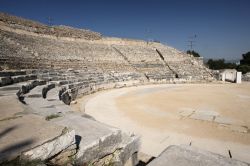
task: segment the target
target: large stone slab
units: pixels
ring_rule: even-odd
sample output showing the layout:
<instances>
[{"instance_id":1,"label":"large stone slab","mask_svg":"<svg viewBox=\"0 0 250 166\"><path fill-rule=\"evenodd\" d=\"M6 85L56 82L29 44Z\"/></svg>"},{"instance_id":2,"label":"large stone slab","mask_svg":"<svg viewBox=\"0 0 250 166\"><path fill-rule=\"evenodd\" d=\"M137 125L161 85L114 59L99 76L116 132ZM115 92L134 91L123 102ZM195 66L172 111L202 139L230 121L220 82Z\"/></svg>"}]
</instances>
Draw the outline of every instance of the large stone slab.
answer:
<instances>
[{"instance_id":1,"label":"large stone slab","mask_svg":"<svg viewBox=\"0 0 250 166\"><path fill-rule=\"evenodd\" d=\"M13 83L13 79L12 81L11 77L0 77L0 87L3 86L5 86Z\"/></svg>"},{"instance_id":2,"label":"large stone slab","mask_svg":"<svg viewBox=\"0 0 250 166\"><path fill-rule=\"evenodd\" d=\"M53 121L55 123L59 125L66 126L75 130L76 132L76 142L78 142L79 149L77 155L77 159L79 163L87 163L90 161L104 157L105 155L113 153L120 145L122 141L122 135L120 130L116 128L111 127L96 121L95 121L79 116L79 114L69 112L69 113L62 118L58 118Z\"/></svg>"},{"instance_id":3,"label":"large stone slab","mask_svg":"<svg viewBox=\"0 0 250 166\"><path fill-rule=\"evenodd\" d=\"M248 164L246 163L222 156L217 154L191 147L185 146L169 146L166 150L161 153L159 157L158 157L148 164L148 166L198 166L248 166Z\"/></svg>"},{"instance_id":4,"label":"large stone slab","mask_svg":"<svg viewBox=\"0 0 250 166\"><path fill-rule=\"evenodd\" d=\"M74 144L75 144L75 131L71 129L64 128L61 134L51 140L48 141L29 150L22 153L21 156L22 159L35 160L39 160L37 159L44 160L45 160L57 154L66 149L70 146Z\"/></svg>"},{"instance_id":5,"label":"large stone slab","mask_svg":"<svg viewBox=\"0 0 250 166\"><path fill-rule=\"evenodd\" d=\"M26 115L24 114L12 119L7 119L0 121L0 163L7 160L11 160L15 158L21 154L21 152L26 151L30 149L38 146L42 144L59 136L61 133L64 127L51 123L47 121L43 118L39 116L31 114ZM1 107L0 112L0 114L2 109Z\"/></svg>"},{"instance_id":6,"label":"large stone slab","mask_svg":"<svg viewBox=\"0 0 250 166\"><path fill-rule=\"evenodd\" d=\"M25 110L25 106L21 103L19 101L16 96L11 95L9 96L0 96L0 122L5 120L8 119L14 118L19 115L17 114L23 112Z\"/></svg>"}]
</instances>

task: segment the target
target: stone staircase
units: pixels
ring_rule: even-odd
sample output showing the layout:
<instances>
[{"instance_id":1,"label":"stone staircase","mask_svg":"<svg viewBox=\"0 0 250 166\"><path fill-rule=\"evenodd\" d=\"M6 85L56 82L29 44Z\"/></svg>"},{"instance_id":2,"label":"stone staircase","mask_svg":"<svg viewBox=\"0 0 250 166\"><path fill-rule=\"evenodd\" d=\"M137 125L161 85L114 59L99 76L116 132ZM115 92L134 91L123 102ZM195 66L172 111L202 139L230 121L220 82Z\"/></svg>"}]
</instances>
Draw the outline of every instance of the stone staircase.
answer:
<instances>
[{"instance_id":1,"label":"stone staircase","mask_svg":"<svg viewBox=\"0 0 250 166\"><path fill-rule=\"evenodd\" d=\"M140 73L140 72L134 64L132 64L128 58L115 47L113 45L112 47L117 53L123 57L126 62L128 62L129 65L133 67L132 68L137 72ZM144 77L148 80L149 80L149 77L144 73L143 72Z\"/></svg>"},{"instance_id":2,"label":"stone staircase","mask_svg":"<svg viewBox=\"0 0 250 166\"><path fill-rule=\"evenodd\" d=\"M173 70L165 60L161 52L157 49L155 49L156 51L159 55L162 60L167 68L171 71L172 71L172 72L175 76L175 78L178 78L179 77L177 72Z\"/></svg>"}]
</instances>

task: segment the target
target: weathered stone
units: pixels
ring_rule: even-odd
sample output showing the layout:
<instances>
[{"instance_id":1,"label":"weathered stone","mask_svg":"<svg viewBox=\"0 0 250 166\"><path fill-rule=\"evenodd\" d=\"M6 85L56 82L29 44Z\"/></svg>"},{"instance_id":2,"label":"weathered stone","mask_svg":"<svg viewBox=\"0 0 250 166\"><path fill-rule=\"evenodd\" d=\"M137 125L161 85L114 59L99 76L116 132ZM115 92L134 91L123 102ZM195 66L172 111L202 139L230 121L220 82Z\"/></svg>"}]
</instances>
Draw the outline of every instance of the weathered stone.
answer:
<instances>
[{"instance_id":1,"label":"weathered stone","mask_svg":"<svg viewBox=\"0 0 250 166\"><path fill-rule=\"evenodd\" d=\"M20 101L21 99L21 102L24 98L24 94L28 93L29 91L37 86L46 84L47 83L43 80L35 80L31 82L21 86L21 88L19 90L16 94Z\"/></svg>"},{"instance_id":2,"label":"weathered stone","mask_svg":"<svg viewBox=\"0 0 250 166\"><path fill-rule=\"evenodd\" d=\"M233 119L225 117L220 116L216 116L215 120L213 120L217 123L222 124L233 124L235 121Z\"/></svg>"},{"instance_id":3,"label":"weathered stone","mask_svg":"<svg viewBox=\"0 0 250 166\"><path fill-rule=\"evenodd\" d=\"M179 114L184 117L187 117L194 113L194 109L190 108L182 108L181 110L180 108Z\"/></svg>"},{"instance_id":4,"label":"weathered stone","mask_svg":"<svg viewBox=\"0 0 250 166\"><path fill-rule=\"evenodd\" d=\"M49 123L43 118L37 115L31 114L27 114L28 110L26 110L21 106L19 106L17 110L17 104L22 105L21 103L17 102L11 102L11 105L9 105L9 109L10 109L13 115L9 113L7 117L9 117L1 121L0 129L0 133L4 134L0 140L0 164L5 161L9 161L14 159L19 156L21 152L28 151L28 150L41 145L45 142L54 138L60 135L63 127L55 124ZM13 111L17 111L20 113L15 115ZM46 146L44 150L46 152ZM7 102L9 101L4 101ZM2 117L2 112L1 115Z\"/></svg>"},{"instance_id":5,"label":"weathered stone","mask_svg":"<svg viewBox=\"0 0 250 166\"><path fill-rule=\"evenodd\" d=\"M236 132L243 133L247 133L248 132L248 128L243 126L231 125L229 127L231 131Z\"/></svg>"},{"instance_id":6,"label":"weathered stone","mask_svg":"<svg viewBox=\"0 0 250 166\"><path fill-rule=\"evenodd\" d=\"M0 86L5 86L13 83L13 79L12 81L11 77L0 77Z\"/></svg>"},{"instance_id":7,"label":"weathered stone","mask_svg":"<svg viewBox=\"0 0 250 166\"><path fill-rule=\"evenodd\" d=\"M75 132L74 130L70 130L66 128L63 130L61 135L57 137L52 140L49 140L41 145L40 145L29 150L21 153L21 158L25 159L32 160L38 159L45 160L53 156L66 149L70 146L75 143Z\"/></svg>"},{"instance_id":8,"label":"weathered stone","mask_svg":"<svg viewBox=\"0 0 250 166\"><path fill-rule=\"evenodd\" d=\"M46 98L47 94L48 91L54 88L55 88L55 84L51 83L52 84L49 84L42 89L42 94L43 98Z\"/></svg>"},{"instance_id":9,"label":"weathered stone","mask_svg":"<svg viewBox=\"0 0 250 166\"><path fill-rule=\"evenodd\" d=\"M71 97L69 91L66 91L62 93L61 97L60 97L63 102L67 105L70 105L71 101Z\"/></svg>"},{"instance_id":10,"label":"weathered stone","mask_svg":"<svg viewBox=\"0 0 250 166\"><path fill-rule=\"evenodd\" d=\"M122 142L120 146L120 152L119 157L121 164L122 165L126 165L124 164L130 162L130 165L137 165L138 162L137 157L137 152L139 152L140 144L140 138L137 136L129 136L123 133Z\"/></svg>"},{"instance_id":11,"label":"weathered stone","mask_svg":"<svg viewBox=\"0 0 250 166\"><path fill-rule=\"evenodd\" d=\"M214 116L201 114L195 114L197 113L193 114L189 117L192 119L205 121L209 121L212 122L214 118Z\"/></svg>"},{"instance_id":12,"label":"weathered stone","mask_svg":"<svg viewBox=\"0 0 250 166\"><path fill-rule=\"evenodd\" d=\"M158 157L148 164L148 166L164 166L168 165L173 166L219 166L226 166L224 165L231 166L248 166L248 164L229 158L216 154L206 151L201 150L196 148L185 146L170 146L167 148L161 153L159 157Z\"/></svg>"},{"instance_id":13,"label":"weathered stone","mask_svg":"<svg viewBox=\"0 0 250 166\"><path fill-rule=\"evenodd\" d=\"M0 71L0 77L4 77L8 76L6 77L13 76L22 75L26 75L26 71L22 71L14 70L15 71L11 70L9 71Z\"/></svg>"},{"instance_id":14,"label":"weathered stone","mask_svg":"<svg viewBox=\"0 0 250 166\"><path fill-rule=\"evenodd\" d=\"M120 145L122 141L122 135L120 130L89 119L80 116L76 114L70 113L72 114L66 114L68 115L63 118L59 119L55 119L54 123L72 128L76 131L77 138L76 141L79 148L76 158L78 163L81 164L88 163L88 162L97 160L115 151Z\"/></svg>"},{"instance_id":15,"label":"weathered stone","mask_svg":"<svg viewBox=\"0 0 250 166\"><path fill-rule=\"evenodd\" d=\"M76 161L74 161L76 153L77 153L77 148L76 144L74 144L70 146L65 149L57 155L52 158L49 162L51 165L64 165L72 163L72 164Z\"/></svg>"}]
</instances>

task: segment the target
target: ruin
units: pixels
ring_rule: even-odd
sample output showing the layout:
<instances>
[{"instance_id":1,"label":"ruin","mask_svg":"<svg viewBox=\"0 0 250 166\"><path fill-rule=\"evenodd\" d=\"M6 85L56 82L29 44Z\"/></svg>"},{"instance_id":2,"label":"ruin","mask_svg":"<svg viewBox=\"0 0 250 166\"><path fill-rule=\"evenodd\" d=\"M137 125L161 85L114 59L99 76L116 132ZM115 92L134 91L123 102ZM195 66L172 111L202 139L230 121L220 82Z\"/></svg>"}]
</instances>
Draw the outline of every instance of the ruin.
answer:
<instances>
[{"instance_id":1,"label":"ruin","mask_svg":"<svg viewBox=\"0 0 250 166\"><path fill-rule=\"evenodd\" d=\"M201 58L196 58L171 47L155 42L149 42L138 40L106 37L96 32L64 26L49 26L29 20L6 14L0 12L0 104L1 108L0 131L0 163L7 165L19 161L41 161L46 164L55 165L63 165L67 163L79 165L87 164L100 165L107 164L123 165L127 164L136 165L138 152L140 151L140 138L135 134L129 134L117 128L99 122L82 112L72 111L70 105L75 103L77 98L103 90L142 85L156 84L197 83L207 83L216 82L212 72L205 67Z\"/></svg>"}]
</instances>

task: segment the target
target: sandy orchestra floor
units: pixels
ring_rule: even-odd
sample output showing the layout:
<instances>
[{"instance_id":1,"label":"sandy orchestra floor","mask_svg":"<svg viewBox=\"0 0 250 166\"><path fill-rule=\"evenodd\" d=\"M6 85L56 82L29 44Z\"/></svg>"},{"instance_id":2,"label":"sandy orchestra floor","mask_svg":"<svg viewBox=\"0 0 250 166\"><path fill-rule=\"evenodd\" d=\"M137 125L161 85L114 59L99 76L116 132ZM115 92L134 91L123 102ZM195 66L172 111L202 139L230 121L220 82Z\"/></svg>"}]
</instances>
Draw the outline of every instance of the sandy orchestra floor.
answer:
<instances>
[{"instance_id":1,"label":"sandy orchestra floor","mask_svg":"<svg viewBox=\"0 0 250 166\"><path fill-rule=\"evenodd\" d=\"M229 149L233 158L250 163L250 84L246 83L242 84L194 84L172 85L152 85L117 89L98 93L94 95L79 99L78 106L88 114L92 116L99 121L120 128L124 131L137 134L141 136L142 143L141 150L145 153L154 156L158 155L168 146L174 144L178 145L182 144L194 146L227 156Z\"/></svg>"}]
</instances>

